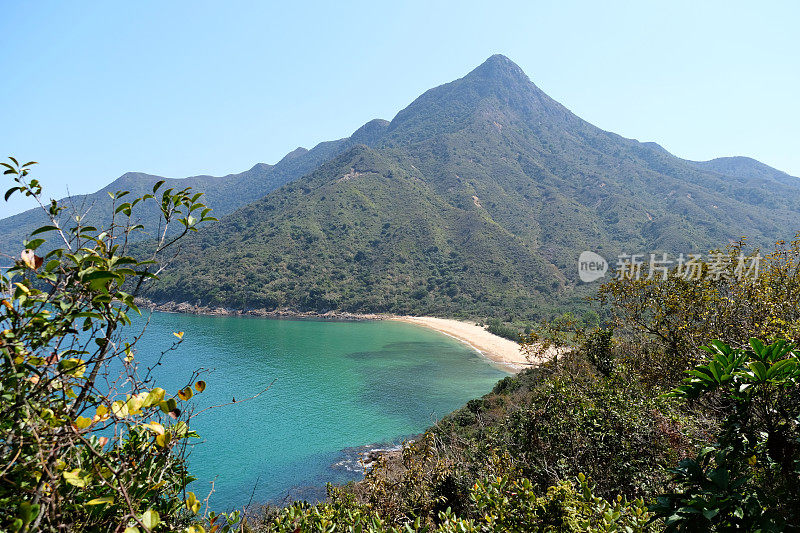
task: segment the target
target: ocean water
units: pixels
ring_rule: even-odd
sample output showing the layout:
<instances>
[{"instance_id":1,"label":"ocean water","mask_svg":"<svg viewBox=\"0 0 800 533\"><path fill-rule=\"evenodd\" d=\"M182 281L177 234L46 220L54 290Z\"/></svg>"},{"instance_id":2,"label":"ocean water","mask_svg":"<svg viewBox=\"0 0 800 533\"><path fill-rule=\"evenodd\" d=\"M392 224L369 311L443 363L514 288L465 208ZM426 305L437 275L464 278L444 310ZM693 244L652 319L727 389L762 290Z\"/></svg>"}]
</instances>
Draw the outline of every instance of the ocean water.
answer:
<instances>
[{"instance_id":1,"label":"ocean water","mask_svg":"<svg viewBox=\"0 0 800 533\"><path fill-rule=\"evenodd\" d=\"M155 313L136 349L136 359L142 367L153 363L175 340L173 332L184 331L184 341L177 351L167 352L155 370L156 384L172 394L188 383L194 370L202 369L208 389L191 400L195 411L237 399L237 403L199 413L191 425L202 436L189 455L190 471L198 478L190 489L205 498L214 482L213 509L241 508L251 502L281 501L287 498L312 499L323 496L325 482L344 482L361 477L358 454L371 448L391 446L419 433L447 413L488 392L506 373L490 364L469 346L435 331L396 321L350 322L203 316ZM271 388L255 400L243 401L271 384Z\"/></svg>"}]
</instances>

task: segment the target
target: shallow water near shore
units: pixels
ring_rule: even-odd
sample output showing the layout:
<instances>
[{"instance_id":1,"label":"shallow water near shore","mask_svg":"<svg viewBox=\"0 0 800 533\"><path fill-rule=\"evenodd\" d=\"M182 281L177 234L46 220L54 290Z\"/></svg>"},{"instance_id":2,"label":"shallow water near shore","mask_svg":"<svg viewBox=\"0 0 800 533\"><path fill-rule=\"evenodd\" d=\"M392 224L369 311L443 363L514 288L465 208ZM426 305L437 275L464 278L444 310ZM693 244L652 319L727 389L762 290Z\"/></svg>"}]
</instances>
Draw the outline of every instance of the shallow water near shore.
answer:
<instances>
[{"instance_id":1,"label":"shallow water near shore","mask_svg":"<svg viewBox=\"0 0 800 533\"><path fill-rule=\"evenodd\" d=\"M223 317L153 313L147 332L137 346L136 359L142 367L153 363L174 340L173 332L184 331L184 341L177 351L167 353L155 371L157 385L172 393L186 385L193 371L203 367L207 390L193 399L195 411L236 399L237 403L198 414L191 425L202 437L189 456L190 470L198 479L189 487L200 497L206 497L214 480L213 508L225 510L244 506L250 502L279 501L287 497L312 498L323 495L325 482L341 483L362 476L356 466L358 454L373 445L382 448L419 433L445 414L490 391L495 382L507 374L490 364L472 348L452 338L418 326L394 321L351 321L285 320L242 317ZM271 384L271 389L253 401L241 401Z\"/></svg>"}]
</instances>

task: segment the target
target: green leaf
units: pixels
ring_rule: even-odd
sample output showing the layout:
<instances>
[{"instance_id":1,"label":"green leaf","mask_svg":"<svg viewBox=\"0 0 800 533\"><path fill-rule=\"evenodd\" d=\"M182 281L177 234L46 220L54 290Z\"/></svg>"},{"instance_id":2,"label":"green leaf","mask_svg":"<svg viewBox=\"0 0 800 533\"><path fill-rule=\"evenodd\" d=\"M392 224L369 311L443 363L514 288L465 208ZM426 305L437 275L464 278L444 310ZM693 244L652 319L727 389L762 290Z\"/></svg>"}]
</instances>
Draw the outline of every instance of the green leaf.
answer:
<instances>
[{"instance_id":1,"label":"green leaf","mask_svg":"<svg viewBox=\"0 0 800 533\"><path fill-rule=\"evenodd\" d=\"M755 353L761 357L764 352L764 345L759 339L755 338L750 338L749 343Z\"/></svg>"},{"instance_id":2,"label":"green leaf","mask_svg":"<svg viewBox=\"0 0 800 533\"><path fill-rule=\"evenodd\" d=\"M710 343L717 352L721 354L727 355L731 353L731 348L723 342L719 340L714 340L710 342Z\"/></svg>"},{"instance_id":3,"label":"green leaf","mask_svg":"<svg viewBox=\"0 0 800 533\"><path fill-rule=\"evenodd\" d=\"M748 367L758 379L760 381L765 381L766 379L767 370L764 364L760 361L754 361L756 362L749 363Z\"/></svg>"},{"instance_id":4,"label":"green leaf","mask_svg":"<svg viewBox=\"0 0 800 533\"><path fill-rule=\"evenodd\" d=\"M118 277L115 273L108 271L96 271L85 275L82 278L84 282L89 284L92 290L104 290L110 281L118 279Z\"/></svg>"},{"instance_id":5,"label":"green leaf","mask_svg":"<svg viewBox=\"0 0 800 533\"><path fill-rule=\"evenodd\" d=\"M150 509L141 516L140 520L145 527L149 530L154 529L160 522L160 518L158 512L154 510Z\"/></svg>"},{"instance_id":6,"label":"green leaf","mask_svg":"<svg viewBox=\"0 0 800 533\"><path fill-rule=\"evenodd\" d=\"M708 366L708 368L711 372L715 380L719 383L722 373L722 369L720 364L716 361L711 361Z\"/></svg>"},{"instance_id":7,"label":"green leaf","mask_svg":"<svg viewBox=\"0 0 800 533\"><path fill-rule=\"evenodd\" d=\"M689 370L685 373L700 378L706 381L713 382L714 380L712 376L707 371L703 373L703 370Z\"/></svg>"},{"instance_id":8,"label":"green leaf","mask_svg":"<svg viewBox=\"0 0 800 533\"><path fill-rule=\"evenodd\" d=\"M797 365L797 361L790 359L784 359L776 363L769 368L766 374L766 379L768 380L773 379L777 376L784 373L784 370L788 369L790 374L794 370Z\"/></svg>"},{"instance_id":9,"label":"green leaf","mask_svg":"<svg viewBox=\"0 0 800 533\"><path fill-rule=\"evenodd\" d=\"M24 526L25 525L29 524L38 516L40 508L39 504L32 504L26 501L20 504L19 507L18 517L22 520Z\"/></svg>"},{"instance_id":10,"label":"green leaf","mask_svg":"<svg viewBox=\"0 0 800 533\"><path fill-rule=\"evenodd\" d=\"M711 471L708 475L709 479L716 485L721 489L726 489L728 485L729 481L729 473L727 469L722 468L718 468Z\"/></svg>"},{"instance_id":11,"label":"green leaf","mask_svg":"<svg viewBox=\"0 0 800 533\"><path fill-rule=\"evenodd\" d=\"M159 402L159 407L164 413L168 413L172 411L177 408L177 403L174 398L170 398L167 400Z\"/></svg>"},{"instance_id":12,"label":"green leaf","mask_svg":"<svg viewBox=\"0 0 800 533\"><path fill-rule=\"evenodd\" d=\"M43 239L35 239L30 241L26 242L26 248L33 250L34 250L40 246L45 242L47 242Z\"/></svg>"}]
</instances>

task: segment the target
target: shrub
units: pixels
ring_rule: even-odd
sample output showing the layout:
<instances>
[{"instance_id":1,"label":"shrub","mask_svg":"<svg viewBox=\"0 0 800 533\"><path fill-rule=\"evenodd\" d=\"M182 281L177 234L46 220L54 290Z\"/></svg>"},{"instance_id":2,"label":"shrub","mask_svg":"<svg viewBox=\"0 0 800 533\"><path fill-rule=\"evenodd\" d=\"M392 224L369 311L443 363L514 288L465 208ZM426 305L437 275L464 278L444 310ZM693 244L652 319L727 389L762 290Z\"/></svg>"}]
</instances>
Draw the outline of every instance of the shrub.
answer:
<instances>
[{"instance_id":1,"label":"shrub","mask_svg":"<svg viewBox=\"0 0 800 533\"><path fill-rule=\"evenodd\" d=\"M602 329L598 328L591 333L584 341L583 350L589 360L599 372L605 376L610 375L613 371L615 366L614 357L612 350L613 329Z\"/></svg>"},{"instance_id":2,"label":"shrub","mask_svg":"<svg viewBox=\"0 0 800 533\"><path fill-rule=\"evenodd\" d=\"M730 245L726 250L713 252L709 256L719 259L713 263L699 260L699 279L686 279L676 266L666 278L617 279L602 286L599 295L600 301L609 305L629 350L636 355L631 359L648 381L671 388L681 380L683 373L698 362L699 348L710 339L718 339L732 345L745 344L751 336L762 338L784 338L794 342L800 337L800 233L793 242L778 242L774 251L761 258L757 250L745 254L746 248L744 241ZM759 270L756 276L746 275L739 269L740 265L751 265L757 257Z\"/></svg>"},{"instance_id":3,"label":"shrub","mask_svg":"<svg viewBox=\"0 0 800 533\"><path fill-rule=\"evenodd\" d=\"M169 393L138 372L135 360L136 337L125 339L119 331L131 323L129 313L139 313L133 298L141 284L159 272L162 253L202 222L213 220L197 194L169 189L155 197L163 182L142 198L128 200L125 190L111 194L114 215L107 228L97 229L82 224L81 213L73 213L68 226L62 224L66 208L55 201L43 202L39 182L28 177L33 162L21 166L13 159L3 165L16 182L6 195L23 194L40 202L50 222L36 230L13 266L0 273L0 322L3 326L0 341L0 529L11 531L107 531L198 530L200 502L184 489L191 478L185 466L186 443L197 435L190 429L184 405L194 393L202 392L206 384L194 376L183 389ZM131 218L137 204L152 201L160 205L164 231L147 261L130 256L127 237L139 228ZM176 332L172 350L180 344L183 333ZM42 258L36 252L46 243L49 250ZM168 225L179 225L180 231L168 234ZM51 235L49 243L41 236Z\"/></svg>"},{"instance_id":4,"label":"shrub","mask_svg":"<svg viewBox=\"0 0 800 533\"><path fill-rule=\"evenodd\" d=\"M510 325L504 323L498 319L490 319L486 328L490 333L518 342L521 340L521 335L518 329Z\"/></svg>"},{"instance_id":5,"label":"shrub","mask_svg":"<svg viewBox=\"0 0 800 533\"><path fill-rule=\"evenodd\" d=\"M749 348L735 349L718 340L703 348L709 355L707 360L695 367L671 395L686 400L711 400L724 414L724 421L716 442L702 449L695 458L682 461L673 471L676 490L661 496L652 510L665 519L667 531L727 531L731 530L764 531L797 530L800 526L800 511L796 505L800 500L800 351L782 339L768 345L751 338Z\"/></svg>"},{"instance_id":6,"label":"shrub","mask_svg":"<svg viewBox=\"0 0 800 533\"><path fill-rule=\"evenodd\" d=\"M505 476L493 476L475 483L468 493L475 510L471 516L460 515L448 508L437 513L435 522L426 523L418 517L401 524L392 524L383 518L368 505L358 502L351 496L333 489L328 502L312 506L304 503L296 503L280 511L276 515L253 525L259 531L274 533L337 531L376 533L425 532L460 533L496 531L555 532L593 533L619 531L637 533L655 530L651 524L652 516L641 499L629 501L621 497L608 501L595 495L587 478L581 474L574 482L565 481L549 488L544 495L538 496L530 480Z\"/></svg>"}]
</instances>

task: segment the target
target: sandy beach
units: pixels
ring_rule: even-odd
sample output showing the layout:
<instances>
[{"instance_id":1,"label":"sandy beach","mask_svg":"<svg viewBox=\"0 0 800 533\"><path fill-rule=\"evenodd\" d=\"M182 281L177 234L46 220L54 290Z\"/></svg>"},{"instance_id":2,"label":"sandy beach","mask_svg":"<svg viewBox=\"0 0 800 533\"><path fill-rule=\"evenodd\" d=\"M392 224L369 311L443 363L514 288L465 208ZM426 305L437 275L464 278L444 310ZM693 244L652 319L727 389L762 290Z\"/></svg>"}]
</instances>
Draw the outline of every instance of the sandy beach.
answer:
<instances>
[{"instance_id":1,"label":"sandy beach","mask_svg":"<svg viewBox=\"0 0 800 533\"><path fill-rule=\"evenodd\" d=\"M491 333L474 323L460 320L429 317L403 316L393 316L392 319L426 327L448 335L468 344L483 354L486 358L498 363L506 369L512 372L517 372L538 362L528 360L518 343Z\"/></svg>"},{"instance_id":2,"label":"sandy beach","mask_svg":"<svg viewBox=\"0 0 800 533\"><path fill-rule=\"evenodd\" d=\"M137 305L157 311L196 314L215 316L254 316L268 318L287 318L333 320L397 320L429 328L457 339L471 346L488 359L496 363L505 370L514 373L549 359L555 354L556 349L550 349L544 358L528 360L518 343L491 333L474 322L443 318L400 315L372 314L364 314L334 311L319 313L311 311L299 312L288 309L271 310L261 309L239 310L223 308L211 308L185 303L168 302L156 304L145 299L137 299Z\"/></svg>"}]
</instances>

